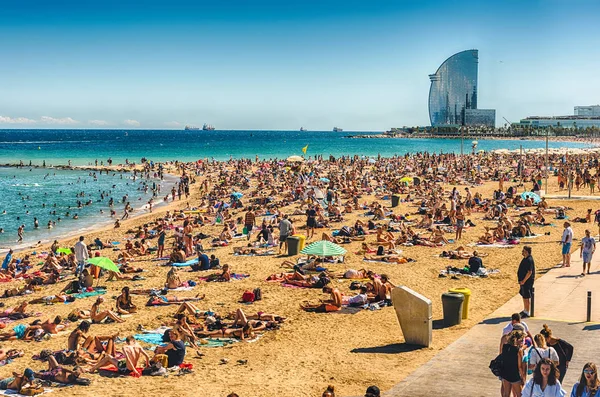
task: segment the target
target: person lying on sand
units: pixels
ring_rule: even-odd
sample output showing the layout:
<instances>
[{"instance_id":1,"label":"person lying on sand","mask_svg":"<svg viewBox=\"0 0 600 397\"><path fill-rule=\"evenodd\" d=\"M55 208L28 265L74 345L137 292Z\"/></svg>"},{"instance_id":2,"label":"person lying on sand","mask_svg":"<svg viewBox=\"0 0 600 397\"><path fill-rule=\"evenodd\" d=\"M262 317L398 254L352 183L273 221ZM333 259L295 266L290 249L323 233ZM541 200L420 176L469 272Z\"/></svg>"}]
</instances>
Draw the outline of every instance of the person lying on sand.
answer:
<instances>
[{"instance_id":1,"label":"person lying on sand","mask_svg":"<svg viewBox=\"0 0 600 397\"><path fill-rule=\"evenodd\" d=\"M64 385L73 384L78 384L80 380L79 378L82 372L79 370L69 370L59 365L55 357L51 355L48 358L48 370L44 371L39 371L34 373L35 378L50 382L60 383Z\"/></svg>"},{"instance_id":2,"label":"person lying on sand","mask_svg":"<svg viewBox=\"0 0 600 397\"><path fill-rule=\"evenodd\" d=\"M331 298L327 300L320 300L320 304L312 304L305 302L299 306L304 310L310 312L324 313L336 311L340 310L342 306L342 295L338 289L328 286L322 288L323 293L330 293Z\"/></svg>"},{"instance_id":3,"label":"person lying on sand","mask_svg":"<svg viewBox=\"0 0 600 397\"><path fill-rule=\"evenodd\" d=\"M186 297L168 296L155 294L151 296L147 302L145 306L160 306L176 304L184 302L194 302L202 300L206 296Z\"/></svg>"},{"instance_id":4,"label":"person lying on sand","mask_svg":"<svg viewBox=\"0 0 600 397\"><path fill-rule=\"evenodd\" d=\"M29 301L30 304L52 304L57 303L74 302L76 298L74 296L70 295L62 294L58 294L60 295L51 295L38 298Z\"/></svg>"}]
</instances>

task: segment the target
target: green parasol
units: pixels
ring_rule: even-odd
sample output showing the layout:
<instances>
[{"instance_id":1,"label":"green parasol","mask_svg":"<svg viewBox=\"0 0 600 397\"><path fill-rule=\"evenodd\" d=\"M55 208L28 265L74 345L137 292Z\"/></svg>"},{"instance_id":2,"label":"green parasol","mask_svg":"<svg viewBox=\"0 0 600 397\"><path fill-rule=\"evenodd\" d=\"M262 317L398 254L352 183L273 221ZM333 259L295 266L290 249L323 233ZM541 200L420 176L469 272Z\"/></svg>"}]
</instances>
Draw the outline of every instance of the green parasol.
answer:
<instances>
[{"instance_id":1,"label":"green parasol","mask_svg":"<svg viewBox=\"0 0 600 397\"><path fill-rule=\"evenodd\" d=\"M120 271L117 265L110 259L106 257L93 257L95 258L91 258L86 261L90 264L97 266L106 270L113 271L119 273L120 273Z\"/></svg>"},{"instance_id":2,"label":"green parasol","mask_svg":"<svg viewBox=\"0 0 600 397\"><path fill-rule=\"evenodd\" d=\"M57 254L63 253L67 255L70 255L72 252L70 248L58 248L56 251Z\"/></svg>"},{"instance_id":3,"label":"green parasol","mask_svg":"<svg viewBox=\"0 0 600 397\"><path fill-rule=\"evenodd\" d=\"M301 250L301 254L319 256L323 257L330 256L340 256L345 255L347 251L343 248L338 245L326 240L322 240L310 244Z\"/></svg>"}]
</instances>

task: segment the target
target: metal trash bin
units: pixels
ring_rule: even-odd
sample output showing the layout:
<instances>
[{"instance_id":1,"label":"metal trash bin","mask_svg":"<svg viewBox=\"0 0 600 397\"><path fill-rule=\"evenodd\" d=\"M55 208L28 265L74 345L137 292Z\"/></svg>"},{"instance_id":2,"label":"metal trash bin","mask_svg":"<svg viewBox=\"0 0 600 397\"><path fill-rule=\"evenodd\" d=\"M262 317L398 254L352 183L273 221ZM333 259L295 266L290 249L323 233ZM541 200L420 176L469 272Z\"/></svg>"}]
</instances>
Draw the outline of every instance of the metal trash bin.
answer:
<instances>
[{"instance_id":1,"label":"metal trash bin","mask_svg":"<svg viewBox=\"0 0 600 397\"><path fill-rule=\"evenodd\" d=\"M454 288L449 290L449 292L454 293L458 293L464 295L464 298L462 314L462 319L468 319L469 305L471 293L471 290L467 288Z\"/></svg>"},{"instance_id":2,"label":"metal trash bin","mask_svg":"<svg viewBox=\"0 0 600 397\"><path fill-rule=\"evenodd\" d=\"M392 195L392 202L391 207L396 207L398 206L400 202L401 196L397 194L393 194L395 195Z\"/></svg>"},{"instance_id":3,"label":"metal trash bin","mask_svg":"<svg viewBox=\"0 0 600 397\"><path fill-rule=\"evenodd\" d=\"M287 238L288 254L288 256L298 255L300 251L300 246L301 240L299 237L291 236Z\"/></svg>"},{"instance_id":4,"label":"metal trash bin","mask_svg":"<svg viewBox=\"0 0 600 397\"><path fill-rule=\"evenodd\" d=\"M444 322L445 326L453 326L461 323L462 317L463 306L463 302L465 298L463 294L455 293L442 293L442 299Z\"/></svg>"}]
</instances>

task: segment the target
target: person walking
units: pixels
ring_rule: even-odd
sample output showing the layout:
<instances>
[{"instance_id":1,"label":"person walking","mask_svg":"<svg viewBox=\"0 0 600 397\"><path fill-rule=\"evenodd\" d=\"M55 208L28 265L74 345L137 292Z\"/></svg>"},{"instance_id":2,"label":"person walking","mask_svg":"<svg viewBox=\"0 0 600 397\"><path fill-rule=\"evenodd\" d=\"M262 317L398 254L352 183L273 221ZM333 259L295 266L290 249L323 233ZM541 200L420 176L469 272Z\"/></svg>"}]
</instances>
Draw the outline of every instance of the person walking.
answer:
<instances>
[{"instance_id":1,"label":"person walking","mask_svg":"<svg viewBox=\"0 0 600 397\"><path fill-rule=\"evenodd\" d=\"M535 280L535 267L534 260L532 256L532 250L530 246L524 246L522 252L523 259L522 259L517 272L518 281L520 286L519 294L523 297L523 311L519 313L522 319L530 316L531 299Z\"/></svg>"},{"instance_id":2,"label":"person walking","mask_svg":"<svg viewBox=\"0 0 600 397\"><path fill-rule=\"evenodd\" d=\"M74 252L77 263L76 276L79 276L82 272L84 268L85 264L89 257L87 246L84 241L84 236L80 236L79 241L75 244L74 248Z\"/></svg>"},{"instance_id":3,"label":"person walking","mask_svg":"<svg viewBox=\"0 0 600 397\"><path fill-rule=\"evenodd\" d=\"M536 366L532 378L527 382L523 388L522 397L564 397L566 393L558 379L559 372L554 362L550 359L544 358Z\"/></svg>"},{"instance_id":4,"label":"person walking","mask_svg":"<svg viewBox=\"0 0 600 397\"><path fill-rule=\"evenodd\" d=\"M525 335L522 330L513 330L510 334L503 336L502 341L503 341L500 353L502 358L502 363L500 376L502 380L501 393L502 397L510 397L511 393L515 396L520 396L526 375L522 365L523 355L522 346Z\"/></svg>"},{"instance_id":5,"label":"person walking","mask_svg":"<svg viewBox=\"0 0 600 397\"><path fill-rule=\"evenodd\" d=\"M548 346L553 347L558 355L559 359L559 363L558 367L560 374L559 380L562 382L566 374L568 367L573 355L574 350L573 346L564 340L557 338L553 336L552 331L547 324L543 324L543 328L540 332L544 337Z\"/></svg>"},{"instance_id":6,"label":"person walking","mask_svg":"<svg viewBox=\"0 0 600 397\"><path fill-rule=\"evenodd\" d=\"M562 255L563 259L561 267L570 267L570 251L573 239L573 231L569 222L564 222L564 229L560 244L562 245Z\"/></svg>"},{"instance_id":7,"label":"person walking","mask_svg":"<svg viewBox=\"0 0 600 397\"><path fill-rule=\"evenodd\" d=\"M598 380L597 367L593 362L589 362L585 364L581 374L579 382L575 383L570 396L573 397L595 397L599 394L600 386L600 381Z\"/></svg>"},{"instance_id":8,"label":"person walking","mask_svg":"<svg viewBox=\"0 0 600 397\"><path fill-rule=\"evenodd\" d=\"M591 237L591 233L589 229L585 229L585 237L582 239L580 251L580 258L582 258L583 264L583 268L581 276L585 276L586 270L586 264L587 266L587 274L590 274L590 269L592 257L595 251L596 245L595 238Z\"/></svg>"}]
</instances>

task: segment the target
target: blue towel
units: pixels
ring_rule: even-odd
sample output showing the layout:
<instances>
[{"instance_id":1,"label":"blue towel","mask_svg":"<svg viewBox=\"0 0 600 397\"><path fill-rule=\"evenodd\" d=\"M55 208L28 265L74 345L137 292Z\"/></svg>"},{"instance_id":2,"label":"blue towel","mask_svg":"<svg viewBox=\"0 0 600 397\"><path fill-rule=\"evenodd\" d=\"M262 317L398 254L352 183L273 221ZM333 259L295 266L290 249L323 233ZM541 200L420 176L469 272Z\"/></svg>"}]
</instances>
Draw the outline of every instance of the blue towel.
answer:
<instances>
[{"instance_id":1,"label":"blue towel","mask_svg":"<svg viewBox=\"0 0 600 397\"><path fill-rule=\"evenodd\" d=\"M172 266L179 267L185 267L193 265L198 263L198 258L193 258L195 259L188 260L187 262L181 263L173 263Z\"/></svg>"},{"instance_id":2,"label":"blue towel","mask_svg":"<svg viewBox=\"0 0 600 397\"><path fill-rule=\"evenodd\" d=\"M137 334L133 337L137 340L156 345L162 344L163 342L162 338L163 336L162 334L151 333L147 334Z\"/></svg>"}]
</instances>

